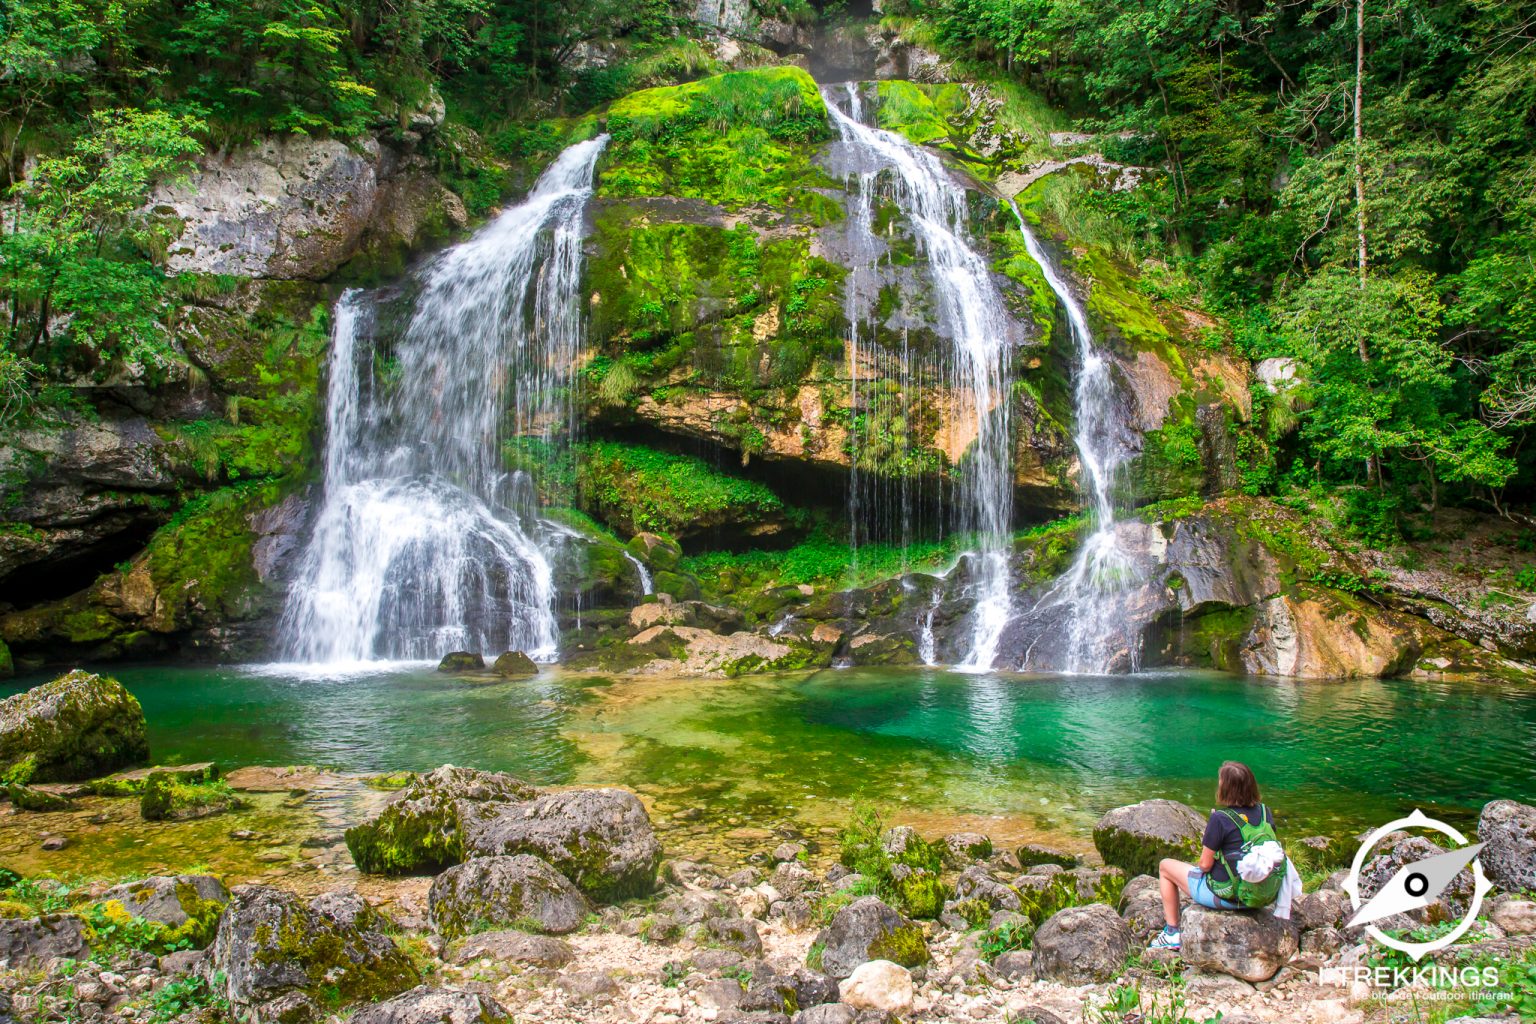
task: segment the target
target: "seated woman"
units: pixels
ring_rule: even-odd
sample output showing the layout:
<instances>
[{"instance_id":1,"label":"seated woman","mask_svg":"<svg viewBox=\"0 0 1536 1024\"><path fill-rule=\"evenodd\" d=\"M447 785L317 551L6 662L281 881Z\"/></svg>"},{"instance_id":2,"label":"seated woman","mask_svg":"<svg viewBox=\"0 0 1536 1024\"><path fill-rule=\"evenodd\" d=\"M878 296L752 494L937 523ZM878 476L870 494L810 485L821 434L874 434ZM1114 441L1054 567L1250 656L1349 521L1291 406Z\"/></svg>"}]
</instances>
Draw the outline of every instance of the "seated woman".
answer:
<instances>
[{"instance_id":1,"label":"seated woman","mask_svg":"<svg viewBox=\"0 0 1536 1024\"><path fill-rule=\"evenodd\" d=\"M1271 812L1260 803L1259 789L1252 771L1243 763L1228 760L1219 769L1216 799L1218 807L1212 811L1203 835L1201 855L1197 866L1172 858L1161 860L1159 874L1166 925L1150 944L1151 949L1179 949L1181 944L1179 922L1181 893L1200 906L1215 909L1241 910L1243 905L1218 897L1212 889L1213 882L1220 886L1229 880L1228 865L1237 865L1243 844L1239 821L1259 822L1261 817L1273 824Z\"/></svg>"}]
</instances>

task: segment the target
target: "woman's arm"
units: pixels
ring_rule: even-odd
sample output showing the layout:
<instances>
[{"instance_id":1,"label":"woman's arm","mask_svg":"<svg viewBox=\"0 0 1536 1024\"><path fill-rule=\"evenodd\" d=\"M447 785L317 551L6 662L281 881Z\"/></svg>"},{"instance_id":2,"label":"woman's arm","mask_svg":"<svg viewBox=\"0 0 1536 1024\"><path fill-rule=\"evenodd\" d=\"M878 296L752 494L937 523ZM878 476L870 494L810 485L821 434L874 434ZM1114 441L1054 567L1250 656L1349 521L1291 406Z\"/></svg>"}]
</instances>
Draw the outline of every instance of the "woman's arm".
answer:
<instances>
[{"instance_id":1,"label":"woman's arm","mask_svg":"<svg viewBox=\"0 0 1536 1024\"><path fill-rule=\"evenodd\" d=\"M1215 862L1216 854L1213 850L1207 847L1202 847L1201 853L1198 866L1202 872L1210 872Z\"/></svg>"}]
</instances>

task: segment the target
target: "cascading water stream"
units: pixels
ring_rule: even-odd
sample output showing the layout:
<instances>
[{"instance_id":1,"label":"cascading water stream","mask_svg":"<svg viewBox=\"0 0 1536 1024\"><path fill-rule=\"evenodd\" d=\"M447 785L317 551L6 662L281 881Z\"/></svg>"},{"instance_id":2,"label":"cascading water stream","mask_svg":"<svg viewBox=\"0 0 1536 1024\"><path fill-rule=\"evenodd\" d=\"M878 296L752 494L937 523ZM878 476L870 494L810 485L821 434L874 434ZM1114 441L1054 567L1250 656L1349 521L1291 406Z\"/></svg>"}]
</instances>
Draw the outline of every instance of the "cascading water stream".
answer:
<instances>
[{"instance_id":1,"label":"cascading water stream","mask_svg":"<svg viewBox=\"0 0 1536 1024\"><path fill-rule=\"evenodd\" d=\"M1067 609L1068 637L1051 665L1033 665L1027 653L1022 668L1053 668L1076 673L1100 673L1108 671L1118 652L1127 650L1131 670L1137 667L1139 643L1127 634L1121 599L1130 590L1135 564L1119 544L1111 492L1116 474L1133 450L1126 440L1127 431L1115 404L1115 387L1108 361L1096 345L1083 308L1071 292L1018 209L1012 204L1029 255L1034 259L1066 315L1080 365L1074 392L1076 427L1074 439L1082 469L1082 481L1090 503L1091 529L1068 570L1036 605L1036 613L1056 607Z\"/></svg>"},{"instance_id":2,"label":"cascading water stream","mask_svg":"<svg viewBox=\"0 0 1536 1024\"><path fill-rule=\"evenodd\" d=\"M582 219L605 136L571 146L548 168L524 203L508 209L468 241L443 252L419 274L406 325L390 347L382 327L398 310L389 295L350 291L336 307L330 364L323 504L280 623L283 651L294 661L324 663L436 658L450 650L522 650L536 659L552 659L558 650L549 549L560 537L537 519L538 499L526 474L505 470L501 442L510 437L548 446L569 435L574 419L569 387L582 342Z\"/></svg>"},{"instance_id":3,"label":"cascading water stream","mask_svg":"<svg viewBox=\"0 0 1536 1024\"><path fill-rule=\"evenodd\" d=\"M896 205L906 217L927 264L939 332L951 342L947 381L955 410L949 428L971 440L964 464L958 468L961 482L959 530L975 535L974 598L969 650L960 667L978 670L990 669L1010 614L1008 544L1011 533L1013 487L1009 447L1010 319L987 262L967 240L967 193L950 175L937 155L896 134L862 123L858 86L849 82L841 87L824 86L822 93L842 144L857 152L861 169L857 173L858 208L852 212L856 227L867 232L874 220L875 203L880 196ZM850 354L857 403L861 355L856 316L849 312L854 328ZM854 275L868 270L854 266Z\"/></svg>"}]
</instances>

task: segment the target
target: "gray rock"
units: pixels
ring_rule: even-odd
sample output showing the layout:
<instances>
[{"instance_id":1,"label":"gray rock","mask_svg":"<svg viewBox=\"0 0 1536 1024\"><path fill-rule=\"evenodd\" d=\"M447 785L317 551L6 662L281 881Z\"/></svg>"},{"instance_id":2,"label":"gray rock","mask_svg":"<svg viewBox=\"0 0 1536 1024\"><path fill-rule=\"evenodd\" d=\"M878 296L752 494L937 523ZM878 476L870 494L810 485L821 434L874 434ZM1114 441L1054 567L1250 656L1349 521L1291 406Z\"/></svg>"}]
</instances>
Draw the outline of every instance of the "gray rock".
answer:
<instances>
[{"instance_id":1,"label":"gray rock","mask_svg":"<svg viewBox=\"0 0 1536 1024\"><path fill-rule=\"evenodd\" d=\"M202 964L207 958L204 950L179 950L160 957L157 966L161 973L174 977L200 972Z\"/></svg>"},{"instance_id":2,"label":"gray rock","mask_svg":"<svg viewBox=\"0 0 1536 1024\"><path fill-rule=\"evenodd\" d=\"M1139 875L1127 882L1118 907L1121 916L1130 930L1134 942L1145 943L1166 924L1158 878L1148 875Z\"/></svg>"},{"instance_id":3,"label":"gray rock","mask_svg":"<svg viewBox=\"0 0 1536 1024\"><path fill-rule=\"evenodd\" d=\"M1131 932L1123 920L1108 906L1101 903L1064 909L1041 924L1033 939L1033 970L1036 978L1063 982L1069 984L1102 983L1109 981L1122 971L1131 943Z\"/></svg>"},{"instance_id":4,"label":"gray rock","mask_svg":"<svg viewBox=\"0 0 1536 1024\"><path fill-rule=\"evenodd\" d=\"M84 959L90 954L84 925L80 918L72 915L47 915L37 918L0 918L0 959L13 969L23 966L44 966L51 960L62 958L77 960Z\"/></svg>"},{"instance_id":5,"label":"gray rock","mask_svg":"<svg viewBox=\"0 0 1536 1024\"><path fill-rule=\"evenodd\" d=\"M973 864L962 872L956 881L955 891L957 900L972 900L982 902L992 911L1000 910L1019 911L1022 907L1018 891L993 877L985 865Z\"/></svg>"},{"instance_id":6,"label":"gray rock","mask_svg":"<svg viewBox=\"0 0 1536 1024\"><path fill-rule=\"evenodd\" d=\"M797 897L792 899L775 901L769 908L768 919L772 921L780 921L789 931L796 932L805 930L811 925L814 913L811 903L805 898Z\"/></svg>"},{"instance_id":7,"label":"gray rock","mask_svg":"<svg viewBox=\"0 0 1536 1024\"><path fill-rule=\"evenodd\" d=\"M762 954L763 946L754 922L739 916L711 918L702 925L708 943L736 951L748 957L756 957Z\"/></svg>"},{"instance_id":8,"label":"gray rock","mask_svg":"<svg viewBox=\"0 0 1536 1024\"><path fill-rule=\"evenodd\" d=\"M569 944L559 939L512 929L477 933L466 938L453 954L452 961L461 965L488 958L500 962L554 969L562 968L574 959L574 950Z\"/></svg>"},{"instance_id":9,"label":"gray rock","mask_svg":"<svg viewBox=\"0 0 1536 1024\"><path fill-rule=\"evenodd\" d=\"M1038 1006L1027 1006L1012 1015L1012 1019L1019 1024L1068 1024L1065 1020L1055 1013Z\"/></svg>"},{"instance_id":10,"label":"gray rock","mask_svg":"<svg viewBox=\"0 0 1536 1024\"><path fill-rule=\"evenodd\" d=\"M1069 868L1078 866L1080 860L1077 856L1034 844L1025 844L1016 849L1015 855L1022 868L1031 868L1036 866L1051 865Z\"/></svg>"},{"instance_id":11,"label":"gray rock","mask_svg":"<svg viewBox=\"0 0 1536 1024\"><path fill-rule=\"evenodd\" d=\"M429 912L435 930L449 939L467 934L483 923L500 926L528 923L549 934L566 934L579 928L591 908L586 899L567 878L541 859L528 855L481 857L447 869L434 880L429 893Z\"/></svg>"},{"instance_id":12,"label":"gray rock","mask_svg":"<svg viewBox=\"0 0 1536 1024\"><path fill-rule=\"evenodd\" d=\"M1509 800L1496 800L1485 805L1479 818L1478 838L1487 844L1479 858L1491 882L1506 891L1536 890L1536 807Z\"/></svg>"},{"instance_id":13,"label":"gray rock","mask_svg":"<svg viewBox=\"0 0 1536 1024\"><path fill-rule=\"evenodd\" d=\"M302 135L271 136L255 145L204 158L198 171L185 181L162 186L151 196L150 208L159 215L180 219L185 227L167 251L167 268L173 273L225 274L242 277L325 279L353 254L366 229L380 192L381 149L374 139L352 142Z\"/></svg>"},{"instance_id":14,"label":"gray rock","mask_svg":"<svg viewBox=\"0 0 1536 1024\"><path fill-rule=\"evenodd\" d=\"M830 1003L811 1007L797 1012L792 1020L793 1024L853 1024L858 1014L852 1007L838 1003Z\"/></svg>"},{"instance_id":15,"label":"gray rock","mask_svg":"<svg viewBox=\"0 0 1536 1024\"><path fill-rule=\"evenodd\" d=\"M1216 911L1192 906L1183 915L1181 921L1181 953L1187 964L1251 982L1266 981L1278 972L1298 950L1297 930L1290 922L1279 920L1267 911Z\"/></svg>"},{"instance_id":16,"label":"gray rock","mask_svg":"<svg viewBox=\"0 0 1536 1024\"><path fill-rule=\"evenodd\" d=\"M436 873L465 859L463 814L467 808L482 805L502 806L531 800L538 793L533 787L509 775L446 765L416 778L370 819L346 831L345 840L356 864L363 872L389 874Z\"/></svg>"},{"instance_id":17,"label":"gray rock","mask_svg":"<svg viewBox=\"0 0 1536 1024\"><path fill-rule=\"evenodd\" d=\"M1299 945L1302 953L1330 956L1342 949L1344 938L1341 931L1331 927L1312 928L1302 933Z\"/></svg>"},{"instance_id":18,"label":"gray rock","mask_svg":"<svg viewBox=\"0 0 1536 1024\"><path fill-rule=\"evenodd\" d=\"M667 895L657 906L658 913L665 915L684 927L700 924L712 918L741 917L740 910L733 900L723 895L686 891Z\"/></svg>"},{"instance_id":19,"label":"gray rock","mask_svg":"<svg viewBox=\"0 0 1536 1024\"><path fill-rule=\"evenodd\" d=\"M1377 894L1405 865L1446 852L1425 838L1398 831L1382 839L1375 847L1372 855L1361 867L1359 896L1362 904ZM1464 915L1473 895L1474 880L1471 871L1461 871L1436 899L1425 907L1407 912L1400 920L1389 919L1377 923L1378 927L1387 929L1452 920Z\"/></svg>"},{"instance_id":20,"label":"gray rock","mask_svg":"<svg viewBox=\"0 0 1536 1024\"><path fill-rule=\"evenodd\" d=\"M993 848L990 838L982 834L973 832L962 832L945 835L942 841L945 852L945 860L953 866L962 867L992 856Z\"/></svg>"},{"instance_id":21,"label":"gray rock","mask_svg":"<svg viewBox=\"0 0 1536 1024\"><path fill-rule=\"evenodd\" d=\"M599 1004L611 1002L619 993L620 989L616 981L606 973L598 972L573 972L559 976L554 984L573 1001L591 1004Z\"/></svg>"},{"instance_id":22,"label":"gray rock","mask_svg":"<svg viewBox=\"0 0 1536 1024\"><path fill-rule=\"evenodd\" d=\"M1536 934L1536 902L1525 900L1501 899L1493 904L1489 911L1489 920L1509 936Z\"/></svg>"},{"instance_id":23,"label":"gray rock","mask_svg":"<svg viewBox=\"0 0 1536 1024\"><path fill-rule=\"evenodd\" d=\"M1351 910L1347 894L1337 890L1321 889L1312 893L1303 893L1293 899L1291 921L1302 931L1322 928L1339 928Z\"/></svg>"},{"instance_id":24,"label":"gray rock","mask_svg":"<svg viewBox=\"0 0 1536 1024\"><path fill-rule=\"evenodd\" d=\"M807 852L803 843L785 842L774 848L770 858L777 864L796 862Z\"/></svg>"},{"instance_id":25,"label":"gray rock","mask_svg":"<svg viewBox=\"0 0 1536 1024\"><path fill-rule=\"evenodd\" d=\"M734 978L719 978L709 980L700 985L696 993L697 1000L706 1008L721 1011L739 1009L746 993L740 982Z\"/></svg>"},{"instance_id":26,"label":"gray rock","mask_svg":"<svg viewBox=\"0 0 1536 1024\"><path fill-rule=\"evenodd\" d=\"M437 988L423 985L381 1003L363 1007L348 1019L351 1024L493 1024L511 1020L511 1014L492 998L483 994Z\"/></svg>"},{"instance_id":27,"label":"gray rock","mask_svg":"<svg viewBox=\"0 0 1536 1024\"><path fill-rule=\"evenodd\" d=\"M117 680L77 670L0 701L0 767L22 776L20 782L75 781L102 775L149 759L144 716L138 701Z\"/></svg>"},{"instance_id":28,"label":"gray rock","mask_svg":"<svg viewBox=\"0 0 1536 1024\"><path fill-rule=\"evenodd\" d=\"M840 980L849 977L860 964L877 959L889 960L906 967L915 967L929 962L930 954L921 928L876 897L868 896L857 900L836 913L830 925L817 939L823 948L822 969L832 978Z\"/></svg>"},{"instance_id":29,"label":"gray rock","mask_svg":"<svg viewBox=\"0 0 1536 1024\"><path fill-rule=\"evenodd\" d=\"M1113 809L1105 814L1094 828L1093 835L1095 845L1106 864L1121 868L1131 875L1156 875L1162 858L1171 857L1193 862L1198 854L1205 821L1195 810L1177 801L1155 799Z\"/></svg>"},{"instance_id":30,"label":"gray rock","mask_svg":"<svg viewBox=\"0 0 1536 1024\"><path fill-rule=\"evenodd\" d=\"M280 1019L269 1005L279 999L297 1004L319 997L344 1003L384 999L416 986L422 980L411 961L382 930L386 922L357 896L329 894L306 903L294 894L263 886L249 885L235 887L203 967L205 979L238 1010L264 1020Z\"/></svg>"},{"instance_id":31,"label":"gray rock","mask_svg":"<svg viewBox=\"0 0 1536 1024\"><path fill-rule=\"evenodd\" d=\"M816 878L813 872L795 860L777 864L768 881L783 897L793 897L801 895L816 886Z\"/></svg>"},{"instance_id":32,"label":"gray rock","mask_svg":"<svg viewBox=\"0 0 1536 1024\"><path fill-rule=\"evenodd\" d=\"M662 852L644 806L634 794L624 790L607 788L554 792L517 805L477 804L464 817L464 841L467 851L478 857L530 853L546 860L593 899L609 902L645 894L653 890Z\"/></svg>"},{"instance_id":33,"label":"gray rock","mask_svg":"<svg viewBox=\"0 0 1536 1024\"><path fill-rule=\"evenodd\" d=\"M1033 973L1033 953L1029 950L1013 950L999 955L992 961L991 968L996 975L1010 981L1019 981L1028 979Z\"/></svg>"},{"instance_id":34,"label":"gray rock","mask_svg":"<svg viewBox=\"0 0 1536 1024\"><path fill-rule=\"evenodd\" d=\"M112 887L101 896L101 903L117 901L133 916L175 928L183 928L193 921L192 930L205 932L200 936L188 936L205 942L210 939L218 916L230 899L230 892L219 879L206 875L180 875L176 876L156 876Z\"/></svg>"},{"instance_id":35,"label":"gray rock","mask_svg":"<svg viewBox=\"0 0 1536 1024\"><path fill-rule=\"evenodd\" d=\"M505 678L526 678L538 676L538 667L527 654L520 651L512 651L504 653L497 657L493 667L496 674Z\"/></svg>"}]
</instances>

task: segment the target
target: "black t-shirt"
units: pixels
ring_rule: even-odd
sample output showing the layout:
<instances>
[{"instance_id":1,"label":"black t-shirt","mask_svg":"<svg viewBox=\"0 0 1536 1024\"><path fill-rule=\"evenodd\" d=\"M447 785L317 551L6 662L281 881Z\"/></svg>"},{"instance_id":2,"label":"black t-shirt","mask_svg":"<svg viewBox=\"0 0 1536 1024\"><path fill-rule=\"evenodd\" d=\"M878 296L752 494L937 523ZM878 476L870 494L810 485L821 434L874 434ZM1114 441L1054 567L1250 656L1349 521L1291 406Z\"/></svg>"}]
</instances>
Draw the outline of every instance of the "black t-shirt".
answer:
<instances>
[{"instance_id":1,"label":"black t-shirt","mask_svg":"<svg viewBox=\"0 0 1536 1024\"><path fill-rule=\"evenodd\" d=\"M1222 855L1235 867L1241 855L1242 840L1240 828L1225 811L1230 810L1241 817L1245 816L1254 823L1258 823L1261 808L1267 821L1273 825L1273 818L1267 807L1261 805L1252 807L1237 807L1213 810L1204 832L1202 845ZM1223 882L1230 879L1219 855L1210 872L1212 882Z\"/></svg>"}]
</instances>

